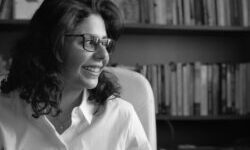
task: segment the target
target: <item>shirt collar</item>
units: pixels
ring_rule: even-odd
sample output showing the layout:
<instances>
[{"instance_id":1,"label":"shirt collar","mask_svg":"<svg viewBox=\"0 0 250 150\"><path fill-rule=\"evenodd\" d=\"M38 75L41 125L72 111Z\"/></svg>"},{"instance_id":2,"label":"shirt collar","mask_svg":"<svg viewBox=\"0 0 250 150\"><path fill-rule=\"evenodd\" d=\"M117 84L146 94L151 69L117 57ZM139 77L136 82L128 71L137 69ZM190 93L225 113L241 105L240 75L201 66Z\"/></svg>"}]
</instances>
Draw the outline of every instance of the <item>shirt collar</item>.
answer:
<instances>
[{"instance_id":1,"label":"shirt collar","mask_svg":"<svg viewBox=\"0 0 250 150\"><path fill-rule=\"evenodd\" d=\"M79 109L80 111L78 112L82 113L82 114L86 120L88 124L91 124L92 120L94 116L93 113L94 115L95 106L94 104L88 101L88 98L89 94L87 90L88 89L84 89L84 91L82 95L83 95L82 97L82 101L79 107L81 109Z\"/></svg>"},{"instance_id":2,"label":"shirt collar","mask_svg":"<svg viewBox=\"0 0 250 150\"><path fill-rule=\"evenodd\" d=\"M95 106L94 104L88 101L88 98L89 94L87 90L88 89L84 89L82 96L82 100L80 105L77 107L73 109L72 116L74 119L76 113L77 117L79 117L84 118L89 125L90 125L94 116ZM31 118L33 113L31 106L32 105L28 105L26 108L26 112L29 117ZM78 110L80 111L77 111Z\"/></svg>"}]
</instances>

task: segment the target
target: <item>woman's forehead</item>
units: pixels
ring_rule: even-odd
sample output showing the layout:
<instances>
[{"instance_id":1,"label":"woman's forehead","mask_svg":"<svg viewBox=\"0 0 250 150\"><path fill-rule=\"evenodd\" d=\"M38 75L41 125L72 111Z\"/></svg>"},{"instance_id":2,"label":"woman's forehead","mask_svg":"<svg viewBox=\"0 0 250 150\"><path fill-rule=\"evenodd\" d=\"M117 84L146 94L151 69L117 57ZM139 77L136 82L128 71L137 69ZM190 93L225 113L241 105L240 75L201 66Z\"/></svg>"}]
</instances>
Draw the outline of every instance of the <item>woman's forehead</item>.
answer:
<instances>
[{"instance_id":1,"label":"woman's forehead","mask_svg":"<svg viewBox=\"0 0 250 150\"><path fill-rule=\"evenodd\" d=\"M104 38L108 36L107 35L105 24L103 18L101 16L94 14L92 14L86 18L76 26L75 30L72 32L75 34L91 34L96 36L100 38Z\"/></svg>"}]
</instances>

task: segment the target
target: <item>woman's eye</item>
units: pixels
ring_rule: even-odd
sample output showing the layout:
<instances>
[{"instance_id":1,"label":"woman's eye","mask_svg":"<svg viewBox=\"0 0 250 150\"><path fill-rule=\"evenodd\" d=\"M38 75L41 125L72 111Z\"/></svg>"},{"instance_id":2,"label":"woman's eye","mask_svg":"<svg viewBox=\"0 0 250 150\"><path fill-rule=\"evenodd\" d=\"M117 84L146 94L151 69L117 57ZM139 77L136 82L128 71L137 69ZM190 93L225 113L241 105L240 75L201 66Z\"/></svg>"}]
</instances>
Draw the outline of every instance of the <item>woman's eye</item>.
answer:
<instances>
[{"instance_id":1,"label":"woman's eye","mask_svg":"<svg viewBox=\"0 0 250 150\"><path fill-rule=\"evenodd\" d=\"M94 46L95 44L93 40L88 40L84 42L86 43L85 44L90 46Z\"/></svg>"}]
</instances>

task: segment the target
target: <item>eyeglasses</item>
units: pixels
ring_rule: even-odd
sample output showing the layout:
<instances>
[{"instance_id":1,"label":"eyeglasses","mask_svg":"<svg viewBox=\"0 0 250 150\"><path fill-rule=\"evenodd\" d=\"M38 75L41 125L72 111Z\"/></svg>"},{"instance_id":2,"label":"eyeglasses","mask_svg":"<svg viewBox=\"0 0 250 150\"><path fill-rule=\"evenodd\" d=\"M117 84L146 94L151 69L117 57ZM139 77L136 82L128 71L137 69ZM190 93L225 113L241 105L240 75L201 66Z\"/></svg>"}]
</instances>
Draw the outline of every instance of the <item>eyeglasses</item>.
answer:
<instances>
[{"instance_id":1,"label":"eyeglasses","mask_svg":"<svg viewBox=\"0 0 250 150\"><path fill-rule=\"evenodd\" d=\"M90 34L65 34L65 36L77 36L82 37L83 43L83 45L82 45L85 50L91 52L95 52L97 48L100 44L106 49L109 54L112 54L113 51L115 46L115 41L109 38L107 38L101 39L94 35Z\"/></svg>"}]
</instances>

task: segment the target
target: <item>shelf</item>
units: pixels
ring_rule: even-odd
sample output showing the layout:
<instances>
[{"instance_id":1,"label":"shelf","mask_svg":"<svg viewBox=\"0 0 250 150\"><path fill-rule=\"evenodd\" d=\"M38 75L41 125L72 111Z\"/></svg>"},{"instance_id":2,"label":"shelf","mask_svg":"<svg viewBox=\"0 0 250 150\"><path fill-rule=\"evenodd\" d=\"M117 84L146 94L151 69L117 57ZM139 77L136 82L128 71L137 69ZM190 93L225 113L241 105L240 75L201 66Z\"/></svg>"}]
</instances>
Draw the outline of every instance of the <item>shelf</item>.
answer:
<instances>
[{"instance_id":1,"label":"shelf","mask_svg":"<svg viewBox=\"0 0 250 150\"><path fill-rule=\"evenodd\" d=\"M217 116L172 116L162 115L160 114L156 116L157 120L160 121L225 121L229 120L227 121L246 120L250 120L250 115L233 115Z\"/></svg>"},{"instance_id":2,"label":"shelf","mask_svg":"<svg viewBox=\"0 0 250 150\"><path fill-rule=\"evenodd\" d=\"M27 26L29 22L29 20L0 20L0 24L3 25L15 25L20 26L18 25L23 25Z\"/></svg>"},{"instance_id":3,"label":"shelf","mask_svg":"<svg viewBox=\"0 0 250 150\"><path fill-rule=\"evenodd\" d=\"M171 34L178 35L206 35L238 35L236 36L250 35L250 27L233 27L229 26L225 27L215 26L214 27L210 26L171 26L163 25L143 24L125 24L124 33L127 34L134 34L161 35ZM11 29L15 30L16 28L14 27L27 27L29 20L0 20L0 26L2 30L5 29L11 30Z\"/></svg>"},{"instance_id":4,"label":"shelf","mask_svg":"<svg viewBox=\"0 0 250 150\"><path fill-rule=\"evenodd\" d=\"M250 27L225 27L213 26L215 27L209 26L172 26L160 25L140 24L126 24L125 27L125 33L130 34L154 34L159 35L170 34L174 34L179 35L177 34L190 35L229 35L227 34L234 35L241 35L239 36L245 35L249 35L250 33Z\"/></svg>"},{"instance_id":5,"label":"shelf","mask_svg":"<svg viewBox=\"0 0 250 150\"><path fill-rule=\"evenodd\" d=\"M27 20L0 20L0 30L9 31L14 31L18 30L21 31L27 28L28 26L29 21Z\"/></svg>"}]
</instances>

